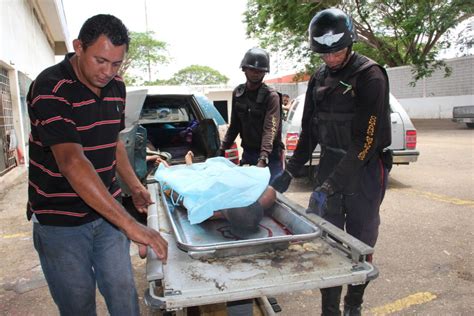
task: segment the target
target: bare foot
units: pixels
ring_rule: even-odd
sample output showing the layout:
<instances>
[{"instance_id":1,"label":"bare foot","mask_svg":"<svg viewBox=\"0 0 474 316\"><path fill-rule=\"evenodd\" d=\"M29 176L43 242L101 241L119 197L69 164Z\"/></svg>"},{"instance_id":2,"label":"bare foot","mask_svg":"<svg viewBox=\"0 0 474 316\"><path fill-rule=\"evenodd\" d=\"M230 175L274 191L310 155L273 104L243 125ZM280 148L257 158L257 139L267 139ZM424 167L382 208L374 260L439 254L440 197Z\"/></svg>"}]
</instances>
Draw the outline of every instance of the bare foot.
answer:
<instances>
[{"instance_id":1,"label":"bare foot","mask_svg":"<svg viewBox=\"0 0 474 316\"><path fill-rule=\"evenodd\" d=\"M192 165L193 161L194 155L192 151L188 151L186 155L185 156L185 161L186 165Z\"/></svg>"}]
</instances>

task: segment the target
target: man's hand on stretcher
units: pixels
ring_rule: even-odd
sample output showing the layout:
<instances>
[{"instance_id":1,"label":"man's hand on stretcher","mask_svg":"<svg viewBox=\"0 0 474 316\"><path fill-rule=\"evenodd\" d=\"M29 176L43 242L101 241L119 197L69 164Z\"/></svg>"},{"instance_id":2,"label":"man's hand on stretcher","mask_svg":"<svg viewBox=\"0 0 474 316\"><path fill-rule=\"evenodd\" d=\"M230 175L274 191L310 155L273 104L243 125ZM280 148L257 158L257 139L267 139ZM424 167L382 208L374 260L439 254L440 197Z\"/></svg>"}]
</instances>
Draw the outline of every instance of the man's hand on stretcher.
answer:
<instances>
[{"instance_id":1,"label":"man's hand on stretcher","mask_svg":"<svg viewBox=\"0 0 474 316\"><path fill-rule=\"evenodd\" d=\"M159 232L155 230L137 222L134 220L130 225L129 229L125 229L125 232L129 239L135 242L139 249L139 255L142 259L146 257L147 253L147 246L151 247L154 252L159 259L165 264L167 260L168 249L168 245L167 241L163 238Z\"/></svg>"},{"instance_id":2,"label":"man's hand on stretcher","mask_svg":"<svg viewBox=\"0 0 474 316\"><path fill-rule=\"evenodd\" d=\"M125 231L130 240L134 241L137 245L139 249L139 255L142 259L146 257L147 253L147 245L151 247L159 259L166 263L168 245L166 240L155 230L136 222L136 225L131 225L133 228ZM138 212L143 213L147 213L148 207L154 203L151 199L150 193L148 191L141 183L140 185L131 189L132 200L134 205Z\"/></svg>"}]
</instances>

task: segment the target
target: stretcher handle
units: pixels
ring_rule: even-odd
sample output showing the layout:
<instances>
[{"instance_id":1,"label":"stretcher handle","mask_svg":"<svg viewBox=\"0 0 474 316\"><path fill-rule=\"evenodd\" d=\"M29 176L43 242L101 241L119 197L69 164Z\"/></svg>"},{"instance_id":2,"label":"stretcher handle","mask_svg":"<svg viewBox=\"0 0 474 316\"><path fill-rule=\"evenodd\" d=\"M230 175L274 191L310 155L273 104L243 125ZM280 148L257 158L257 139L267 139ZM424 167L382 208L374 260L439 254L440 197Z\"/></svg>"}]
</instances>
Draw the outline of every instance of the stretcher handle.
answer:
<instances>
[{"instance_id":1,"label":"stretcher handle","mask_svg":"<svg viewBox=\"0 0 474 316\"><path fill-rule=\"evenodd\" d=\"M146 274L148 282L155 280L160 280L164 278L163 267L161 260L159 260L153 250L149 246L147 250ZM160 184L147 186L151 196L151 200L155 203L150 205L148 209L147 224L148 227L153 229L159 232L158 207L161 207L161 200L158 195L157 186Z\"/></svg>"},{"instance_id":2,"label":"stretcher handle","mask_svg":"<svg viewBox=\"0 0 474 316\"><path fill-rule=\"evenodd\" d=\"M351 257L354 262L364 261L366 256L373 253L374 249L366 244L350 235L329 222L314 214L307 215L303 207L293 202L283 195L277 192L277 198L299 213L302 216L313 222L321 229L322 233L321 237L334 246L345 252Z\"/></svg>"}]
</instances>

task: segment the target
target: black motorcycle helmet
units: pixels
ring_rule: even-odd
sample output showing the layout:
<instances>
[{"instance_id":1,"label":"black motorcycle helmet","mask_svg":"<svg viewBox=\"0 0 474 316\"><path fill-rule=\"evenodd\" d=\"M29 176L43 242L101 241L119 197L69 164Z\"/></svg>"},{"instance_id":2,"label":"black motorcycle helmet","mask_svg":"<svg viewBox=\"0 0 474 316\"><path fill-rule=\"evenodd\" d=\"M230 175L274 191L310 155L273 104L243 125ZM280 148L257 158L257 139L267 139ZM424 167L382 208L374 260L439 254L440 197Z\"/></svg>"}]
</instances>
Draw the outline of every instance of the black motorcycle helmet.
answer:
<instances>
[{"instance_id":1,"label":"black motorcycle helmet","mask_svg":"<svg viewBox=\"0 0 474 316\"><path fill-rule=\"evenodd\" d=\"M341 10L336 8L330 8L318 12L312 19L308 28L310 48L317 53L331 53L342 50L346 47L351 46L357 39L357 35L351 18Z\"/></svg>"},{"instance_id":2,"label":"black motorcycle helmet","mask_svg":"<svg viewBox=\"0 0 474 316\"><path fill-rule=\"evenodd\" d=\"M270 61L269 54L264 50L260 48L250 48L246 53L240 64L240 68L250 68L268 72L270 71Z\"/></svg>"}]
</instances>

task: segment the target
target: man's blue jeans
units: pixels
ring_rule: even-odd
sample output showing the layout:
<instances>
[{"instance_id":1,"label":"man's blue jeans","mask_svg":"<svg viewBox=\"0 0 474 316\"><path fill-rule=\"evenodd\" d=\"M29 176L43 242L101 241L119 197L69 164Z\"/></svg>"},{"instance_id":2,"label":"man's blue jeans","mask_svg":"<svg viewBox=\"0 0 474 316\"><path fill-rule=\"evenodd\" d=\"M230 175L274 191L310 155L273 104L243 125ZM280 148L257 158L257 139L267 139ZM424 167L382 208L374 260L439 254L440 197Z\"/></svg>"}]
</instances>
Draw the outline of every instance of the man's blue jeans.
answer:
<instances>
[{"instance_id":1,"label":"man's blue jeans","mask_svg":"<svg viewBox=\"0 0 474 316\"><path fill-rule=\"evenodd\" d=\"M105 220L99 219L81 226L68 227L50 226L34 223L33 232L34 245L39 255L42 268L52 296L59 309L61 315L96 315L96 283L106 302L110 315L139 315L138 297L135 286L129 250L130 242L124 234Z\"/></svg>"}]
</instances>

